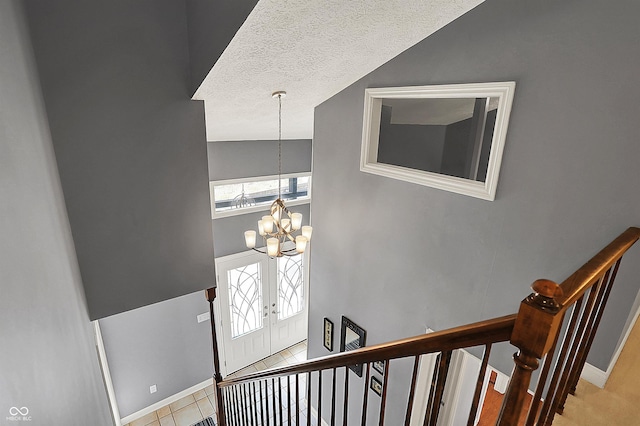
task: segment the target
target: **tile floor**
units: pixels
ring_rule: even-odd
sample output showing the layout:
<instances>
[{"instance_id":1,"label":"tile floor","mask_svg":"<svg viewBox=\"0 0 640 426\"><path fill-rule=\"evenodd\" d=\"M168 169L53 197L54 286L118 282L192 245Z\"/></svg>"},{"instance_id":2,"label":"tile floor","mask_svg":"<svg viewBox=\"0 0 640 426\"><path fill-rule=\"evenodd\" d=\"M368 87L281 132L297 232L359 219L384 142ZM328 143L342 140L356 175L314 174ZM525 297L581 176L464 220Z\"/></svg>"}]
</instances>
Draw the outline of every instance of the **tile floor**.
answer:
<instances>
[{"instance_id":1,"label":"tile floor","mask_svg":"<svg viewBox=\"0 0 640 426\"><path fill-rule=\"evenodd\" d=\"M214 413L214 404L213 385L207 387L134 421L124 426L190 426L210 416L215 418ZM305 341L295 345L228 376L228 379L274 367L286 366L307 359L307 345Z\"/></svg>"}]
</instances>

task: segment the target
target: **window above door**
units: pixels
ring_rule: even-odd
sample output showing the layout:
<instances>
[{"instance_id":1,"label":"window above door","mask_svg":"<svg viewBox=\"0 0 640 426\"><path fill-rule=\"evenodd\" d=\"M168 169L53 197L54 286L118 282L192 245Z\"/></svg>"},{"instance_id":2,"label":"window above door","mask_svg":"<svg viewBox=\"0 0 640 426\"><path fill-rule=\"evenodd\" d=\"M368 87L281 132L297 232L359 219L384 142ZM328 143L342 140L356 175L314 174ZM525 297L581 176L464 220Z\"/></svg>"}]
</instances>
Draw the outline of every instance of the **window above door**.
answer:
<instances>
[{"instance_id":1,"label":"window above door","mask_svg":"<svg viewBox=\"0 0 640 426\"><path fill-rule=\"evenodd\" d=\"M278 175L214 181L210 181L210 194L212 218L219 218L265 210L278 196ZM282 175L281 184L281 198L286 201L288 206L293 206L311 202L311 172Z\"/></svg>"}]
</instances>

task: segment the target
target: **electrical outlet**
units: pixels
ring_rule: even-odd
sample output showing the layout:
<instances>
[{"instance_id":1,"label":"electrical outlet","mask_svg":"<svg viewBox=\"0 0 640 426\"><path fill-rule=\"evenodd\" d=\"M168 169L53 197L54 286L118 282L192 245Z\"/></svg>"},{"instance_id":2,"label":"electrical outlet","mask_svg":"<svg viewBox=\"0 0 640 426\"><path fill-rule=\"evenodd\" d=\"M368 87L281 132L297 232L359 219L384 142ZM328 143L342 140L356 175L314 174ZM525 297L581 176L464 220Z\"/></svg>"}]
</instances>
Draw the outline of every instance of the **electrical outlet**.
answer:
<instances>
[{"instance_id":1,"label":"electrical outlet","mask_svg":"<svg viewBox=\"0 0 640 426\"><path fill-rule=\"evenodd\" d=\"M156 392L157 391L157 387L155 384L150 386L150 393L152 394Z\"/></svg>"},{"instance_id":2,"label":"electrical outlet","mask_svg":"<svg viewBox=\"0 0 640 426\"><path fill-rule=\"evenodd\" d=\"M210 319L210 314L211 313L207 312L199 315L197 315L197 322L200 323L206 321Z\"/></svg>"}]
</instances>

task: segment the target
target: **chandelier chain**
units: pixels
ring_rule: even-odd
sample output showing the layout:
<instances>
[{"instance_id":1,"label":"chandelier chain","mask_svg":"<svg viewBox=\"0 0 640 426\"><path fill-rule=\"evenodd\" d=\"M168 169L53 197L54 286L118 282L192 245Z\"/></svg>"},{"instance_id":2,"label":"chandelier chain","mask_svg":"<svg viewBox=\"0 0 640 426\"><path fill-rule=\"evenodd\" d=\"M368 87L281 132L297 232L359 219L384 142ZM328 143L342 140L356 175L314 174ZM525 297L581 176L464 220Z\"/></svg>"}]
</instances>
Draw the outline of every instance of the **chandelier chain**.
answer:
<instances>
[{"instance_id":1,"label":"chandelier chain","mask_svg":"<svg viewBox=\"0 0 640 426\"><path fill-rule=\"evenodd\" d=\"M281 199L281 156L281 149L282 127L281 123L282 111L282 101L281 103L282 95L278 94L279 107L278 118L278 198Z\"/></svg>"}]
</instances>

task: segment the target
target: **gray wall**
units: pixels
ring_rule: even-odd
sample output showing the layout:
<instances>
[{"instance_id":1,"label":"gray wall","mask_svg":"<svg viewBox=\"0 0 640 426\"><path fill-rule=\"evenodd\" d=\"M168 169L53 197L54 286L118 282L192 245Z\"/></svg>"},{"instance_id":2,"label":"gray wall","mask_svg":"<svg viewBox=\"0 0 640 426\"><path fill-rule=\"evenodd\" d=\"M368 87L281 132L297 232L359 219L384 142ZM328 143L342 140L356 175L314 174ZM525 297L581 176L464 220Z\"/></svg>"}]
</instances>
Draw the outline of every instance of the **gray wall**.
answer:
<instances>
[{"instance_id":1,"label":"gray wall","mask_svg":"<svg viewBox=\"0 0 640 426\"><path fill-rule=\"evenodd\" d=\"M28 17L66 203L91 318L95 319L210 287L214 282L213 257L207 177L205 123L202 103L190 101L186 7L184 1L164 0L118 0L105 2L94 0L30 0L27 4Z\"/></svg>"},{"instance_id":2,"label":"gray wall","mask_svg":"<svg viewBox=\"0 0 640 426\"><path fill-rule=\"evenodd\" d=\"M277 141L255 141L208 142L209 176L211 180L219 180L274 175L278 175L278 158ZM247 250L244 240L244 231L251 229L257 230L257 222L265 213L260 212L213 219L214 249L216 257L242 252ZM282 142L282 173L295 173L311 171L312 151L312 140L287 140ZM292 206L291 210L303 214L303 224L309 224L310 214L310 204ZM258 247L263 246L262 242L258 238Z\"/></svg>"},{"instance_id":3,"label":"gray wall","mask_svg":"<svg viewBox=\"0 0 640 426\"><path fill-rule=\"evenodd\" d=\"M197 315L208 312L209 308L203 290L194 293L105 318L99 321L120 414L123 418L142 409L213 377L210 321L197 323ZM149 386L157 384L157 392L152 395L149 391Z\"/></svg>"},{"instance_id":4,"label":"gray wall","mask_svg":"<svg viewBox=\"0 0 640 426\"><path fill-rule=\"evenodd\" d=\"M637 189L640 179L638 129L640 85L636 82L640 61L639 3L635 1L538 1L489 0L317 107L315 112L313 197L314 248L311 257L309 356L326 355L321 343L322 319L325 315L337 323L343 313L367 330L368 345L423 332L427 325L437 330L514 312L536 278L546 278L561 281L629 226L640 225L640 201ZM515 80L517 84L496 200L491 202L359 172L364 88L373 87L500 81ZM600 369L606 369L638 290L640 247L635 247L627 254L588 361ZM511 372L513 347L496 350L491 363L504 372ZM390 393L388 423L397 424L404 408L400 402L406 393ZM322 230L341 228L338 244L334 233Z\"/></svg>"},{"instance_id":5,"label":"gray wall","mask_svg":"<svg viewBox=\"0 0 640 426\"><path fill-rule=\"evenodd\" d=\"M255 140L247 141L210 142L207 145L208 156L209 174L210 180L219 180L274 175L278 175L278 140ZM282 174L297 173L311 171L312 151L312 142L308 139L302 140L282 140Z\"/></svg>"},{"instance_id":6,"label":"gray wall","mask_svg":"<svg viewBox=\"0 0 640 426\"><path fill-rule=\"evenodd\" d=\"M186 0L191 76L191 93L195 92L225 49L254 7L258 0Z\"/></svg>"},{"instance_id":7,"label":"gray wall","mask_svg":"<svg viewBox=\"0 0 640 426\"><path fill-rule=\"evenodd\" d=\"M28 424L35 426L54 425L83 426L89 422L97 426L113 425L100 372L70 230L54 156L50 134L21 2L16 0L0 1L0 148L0 277L0 415L0 425L20 424L6 419L11 407L27 407L32 420Z\"/></svg>"}]
</instances>

